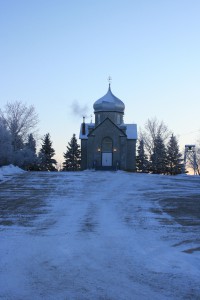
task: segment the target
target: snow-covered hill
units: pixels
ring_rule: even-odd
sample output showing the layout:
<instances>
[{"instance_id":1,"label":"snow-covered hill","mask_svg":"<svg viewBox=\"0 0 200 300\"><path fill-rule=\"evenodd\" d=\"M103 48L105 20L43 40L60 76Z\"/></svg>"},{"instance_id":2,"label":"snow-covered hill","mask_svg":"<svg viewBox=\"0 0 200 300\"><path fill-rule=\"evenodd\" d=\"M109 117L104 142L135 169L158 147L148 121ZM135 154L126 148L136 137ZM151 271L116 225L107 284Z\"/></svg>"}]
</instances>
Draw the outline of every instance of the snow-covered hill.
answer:
<instances>
[{"instance_id":1,"label":"snow-covered hill","mask_svg":"<svg viewBox=\"0 0 200 300\"><path fill-rule=\"evenodd\" d=\"M156 299L200 299L200 287L199 283L200 273L200 176L176 176L176 177L118 172L86 172L68 173L61 172L51 173L22 173L0 186L0 294L0 299L46 299L50 300L77 299L143 300Z\"/></svg>"}]
</instances>

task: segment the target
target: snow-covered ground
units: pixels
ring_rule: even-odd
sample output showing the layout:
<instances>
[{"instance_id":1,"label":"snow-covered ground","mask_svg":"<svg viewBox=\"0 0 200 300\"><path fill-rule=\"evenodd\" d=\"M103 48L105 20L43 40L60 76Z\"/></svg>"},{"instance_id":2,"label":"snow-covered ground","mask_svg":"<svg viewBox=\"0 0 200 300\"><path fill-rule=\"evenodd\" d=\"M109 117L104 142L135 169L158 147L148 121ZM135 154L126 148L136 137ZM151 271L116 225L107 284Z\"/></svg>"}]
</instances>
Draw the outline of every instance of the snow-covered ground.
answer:
<instances>
[{"instance_id":1,"label":"snow-covered ground","mask_svg":"<svg viewBox=\"0 0 200 300\"><path fill-rule=\"evenodd\" d=\"M123 300L170 299L200 299L200 176L191 176L181 175L176 177L119 172L100 172L85 171L76 173L46 172L24 172L20 174L14 174L12 178L0 184L0 299L12 300L31 299L48 299L52 300L75 299Z\"/></svg>"}]
</instances>

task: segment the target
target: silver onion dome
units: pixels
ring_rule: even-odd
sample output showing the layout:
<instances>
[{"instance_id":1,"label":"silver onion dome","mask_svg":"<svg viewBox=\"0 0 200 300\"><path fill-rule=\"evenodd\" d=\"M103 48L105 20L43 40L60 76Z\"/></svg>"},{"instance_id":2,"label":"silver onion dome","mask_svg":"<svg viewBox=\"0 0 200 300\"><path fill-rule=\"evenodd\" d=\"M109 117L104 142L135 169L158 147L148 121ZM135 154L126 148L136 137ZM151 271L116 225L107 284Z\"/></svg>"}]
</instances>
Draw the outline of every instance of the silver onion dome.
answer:
<instances>
[{"instance_id":1,"label":"silver onion dome","mask_svg":"<svg viewBox=\"0 0 200 300\"><path fill-rule=\"evenodd\" d=\"M113 94L110 87L110 83L109 85L108 92L102 97L95 102L93 106L94 110L94 112L107 111L119 112L123 113L124 112L125 106L123 102L114 95Z\"/></svg>"}]
</instances>

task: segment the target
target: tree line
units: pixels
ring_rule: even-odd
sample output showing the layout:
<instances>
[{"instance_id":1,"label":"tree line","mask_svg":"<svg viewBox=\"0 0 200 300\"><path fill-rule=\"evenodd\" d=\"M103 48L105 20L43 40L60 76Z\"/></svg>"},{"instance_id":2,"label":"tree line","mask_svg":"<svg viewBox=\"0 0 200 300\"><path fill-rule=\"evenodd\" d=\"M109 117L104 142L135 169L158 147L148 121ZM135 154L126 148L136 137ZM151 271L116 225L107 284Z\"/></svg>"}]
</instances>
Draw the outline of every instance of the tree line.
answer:
<instances>
[{"instance_id":1,"label":"tree line","mask_svg":"<svg viewBox=\"0 0 200 300\"><path fill-rule=\"evenodd\" d=\"M54 159L55 153L49 133L45 134L42 140L41 147L37 154L36 147L36 140L37 132L36 127L38 123L38 116L35 110L34 106L28 106L21 102L17 101L13 103L7 103L4 110L0 110L0 166L11 164L18 166L23 169L27 170L48 171L57 171L57 161ZM143 129L140 129L137 145L137 151L136 162L137 172L175 175L185 172L183 160L179 147L177 138L161 120L161 122L154 118L147 121ZM71 139L67 146L66 152L63 155L64 161L62 165L61 171L75 171L80 170L81 160L81 154L80 147L77 141L75 133ZM198 167L200 164L200 147L197 152L197 159Z\"/></svg>"},{"instance_id":2,"label":"tree line","mask_svg":"<svg viewBox=\"0 0 200 300\"><path fill-rule=\"evenodd\" d=\"M144 129L140 131L140 136L139 140L138 151L136 159L137 171L146 173L150 172L156 174L166 174L173 175L180 174L185 172L184 165L181 152L180 153L178 142L176 136L169 131L167 127L163 122L159 122L155 117L154 119L148 120L146 124Z\"/></svg>"},{"instance_id":3,"label":"tree line","mask_svg":"<svg viewBox=\"0 0 200 300\"><path fill-rule=\"evenodd\" d=\"M49 133L45 134L42 140L41 147L37 154L36 147L36 142L37 132L36 127L38 123L38 116L33 105L29 106L19 101L15 101L14 103L7 103L4 110L0 110L0 167L6 165L13 164L25 170L36 171L57 171L57 161L54 159L55 151L52 145L51 137ZM63 155L65 160L64 161L62 169L64 171L74 171L80 169L80 147L77 142L76 136L74 134L71 140L68 144L66 152Z\"/></svg>"},{"instance_id":4,"label":"tree line","mask_svg":"<svg viewBox=\"0 0 200 300\"><path fill-rule=\"evenodd\" d=\"M138 143L138 147L136 161L137 171L140 172L159 174L175 175L177 174L186 173L184 162L182 155L180 151L177 137L171 132L163 121L158 121L156 117L152 119L148 119L143 129L140 130ZM196 166L199 176L200 156L200 147L198 147L196 155L197 161L197 166ZM190 168L194 168L194 161L191 160L189 163Z\"/></svg>"}]
</instances>

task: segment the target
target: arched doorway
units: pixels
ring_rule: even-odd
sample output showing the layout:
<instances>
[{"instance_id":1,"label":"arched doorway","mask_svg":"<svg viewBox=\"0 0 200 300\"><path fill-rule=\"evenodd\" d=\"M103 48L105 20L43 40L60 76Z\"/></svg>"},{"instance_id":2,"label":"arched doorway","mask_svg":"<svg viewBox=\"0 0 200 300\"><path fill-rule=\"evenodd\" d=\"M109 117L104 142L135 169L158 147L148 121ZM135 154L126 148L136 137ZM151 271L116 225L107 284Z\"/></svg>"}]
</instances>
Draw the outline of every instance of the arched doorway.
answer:
<instances>
[{"instance_id":1,"label":"arched doorway","mask_svg":"<svg viewBox=\"0 0 200 300\"><path fill-rule=\"evenodd\" d=\"M108 137L105 137L102 141L102 166L108 167L112 166L112 150L113 146L112 139Z\"/></svg>"}]
</instances>

